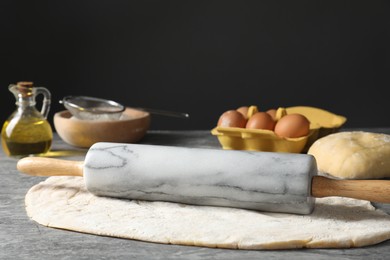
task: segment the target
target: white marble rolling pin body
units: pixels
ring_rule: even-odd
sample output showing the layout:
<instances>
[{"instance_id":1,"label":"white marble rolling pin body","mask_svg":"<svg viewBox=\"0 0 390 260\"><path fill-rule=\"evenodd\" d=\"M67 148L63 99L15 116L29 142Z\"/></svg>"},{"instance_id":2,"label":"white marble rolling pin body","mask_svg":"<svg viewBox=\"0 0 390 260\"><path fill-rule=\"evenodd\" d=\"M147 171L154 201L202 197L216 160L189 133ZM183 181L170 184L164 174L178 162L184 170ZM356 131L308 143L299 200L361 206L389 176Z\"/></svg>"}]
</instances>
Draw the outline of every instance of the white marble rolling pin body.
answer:
<instances>
[{"instance_id":1,"label":"white marble rolling pin body","mask_svg":"<svg viewBox=\"0 0 390 260\"><path fill-rule=\"evenodd\" d=\"M314 209L314 198L310 196L312 176L317 174L316 160L311 155L303 154L260 152L229 150L175 147L155 145L104 143L96 143L89 150L84 161L84 176L87 189L94 195L143 200L167 201L199 205L225 206L266 211L308 214Z\"/></svg>"}]
</instances>

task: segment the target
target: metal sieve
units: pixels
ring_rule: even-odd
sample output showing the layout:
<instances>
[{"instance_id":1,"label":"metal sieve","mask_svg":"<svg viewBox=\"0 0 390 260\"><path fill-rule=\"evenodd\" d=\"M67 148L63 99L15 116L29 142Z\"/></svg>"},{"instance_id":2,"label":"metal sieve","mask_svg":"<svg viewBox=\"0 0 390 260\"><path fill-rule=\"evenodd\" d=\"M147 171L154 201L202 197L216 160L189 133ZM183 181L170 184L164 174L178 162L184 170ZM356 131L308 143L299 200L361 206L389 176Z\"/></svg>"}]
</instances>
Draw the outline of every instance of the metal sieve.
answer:
<instances>
[{"instance_id":1,"label":"metal sieve","mask_svg":"<svg viewBox=\"0 0 390 260\"><path fill-rule=\"evenodd\" d=\"M100 98L85 96L67 96L58 102L64 105L66 109L68 109L73 116L79 119L88 120L115 120L120 119L123 112L126 108L125 106L117 102L110 100ZM168 111L155 109L145 108L134 108L136 109L155 114L174 117L184 118L188 118L190 116L186 113Z\"/></svg>"}]
</instances>

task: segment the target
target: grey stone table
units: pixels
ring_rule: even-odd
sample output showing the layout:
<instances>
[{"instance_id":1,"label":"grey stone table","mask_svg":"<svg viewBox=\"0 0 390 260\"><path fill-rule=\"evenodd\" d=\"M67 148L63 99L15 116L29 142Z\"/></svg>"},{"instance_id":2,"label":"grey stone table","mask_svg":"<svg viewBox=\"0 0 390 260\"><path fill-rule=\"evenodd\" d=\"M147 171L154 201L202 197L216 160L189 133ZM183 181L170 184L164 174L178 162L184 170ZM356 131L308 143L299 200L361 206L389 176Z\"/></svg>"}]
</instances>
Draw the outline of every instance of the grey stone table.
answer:
<instances>
[{"instance_id":1,"label":"grey stone table","mask_svg":"<svg viewBox=\"0 0 390 260\"><path fill-rule=\"evenodd\" d=\"M46 177L35 177L24 175L16 170L17 159L6 157L4 153L0 150L0 259L134 259L266 259L314 259L318 260L325 259L390 259L390 241L386 241L379 244L362 248L344 249L312 249L259 251L249 250L233 250L186 246L162 244L100 236L50 228L40 225L29 219L25 212L24 197L29 188L41 181ZM213 148L220 148L218 141L210 132L206 131L149 131L140 143L163 145ZM55 134L51 157L62 157L73 160L83 160L87 150L73 148L65 143ZM379 128L377 129L353 129L375 132L390 133L390 129ZM376 205L389 213L390 213L390 205Z\"/></svg>"}]
</instances>

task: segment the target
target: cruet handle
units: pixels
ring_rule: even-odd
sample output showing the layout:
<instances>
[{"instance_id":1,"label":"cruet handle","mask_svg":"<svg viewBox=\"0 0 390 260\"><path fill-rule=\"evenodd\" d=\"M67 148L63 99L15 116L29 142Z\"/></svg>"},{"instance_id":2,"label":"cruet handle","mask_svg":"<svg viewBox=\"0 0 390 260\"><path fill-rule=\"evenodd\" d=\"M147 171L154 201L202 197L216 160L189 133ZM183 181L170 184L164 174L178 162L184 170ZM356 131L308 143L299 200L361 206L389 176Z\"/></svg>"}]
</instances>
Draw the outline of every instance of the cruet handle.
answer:
<instances>
[{"instance_id":1,"label":"cruet handle","mask_svg":"<svg viewBox=\"0 0 390 260\"><path fill-rule=\"evenodd\" d=\"M41 111L41 113L46 120L47 117L50 109L51 101L51 94L49 90L44 87L35 87L36 95L42 94L44 98L43 99Z\"/></svg>"}]
</instances>

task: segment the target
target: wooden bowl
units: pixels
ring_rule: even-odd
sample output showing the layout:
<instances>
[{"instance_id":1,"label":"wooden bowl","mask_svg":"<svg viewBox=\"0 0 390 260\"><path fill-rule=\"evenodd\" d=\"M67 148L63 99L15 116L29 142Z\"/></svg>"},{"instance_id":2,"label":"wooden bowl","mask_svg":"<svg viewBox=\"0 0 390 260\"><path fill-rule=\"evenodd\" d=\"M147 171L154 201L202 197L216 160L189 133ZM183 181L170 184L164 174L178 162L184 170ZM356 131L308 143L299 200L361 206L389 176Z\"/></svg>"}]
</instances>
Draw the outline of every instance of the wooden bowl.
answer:
<instances>
[{"instance_id":1,"label":"wooden bowl","mask_svg":"<svg viewBox=\"0 0 390 260\"><path fill-rule=\"evenodd\" d=\"M62 140L71 145L83 148L88 148L92 145L97 142L135 143L140 140L146 133L150 125L150 114L147 112L130 108L126 108L121 118L117 120L83 120L75 118L68 110L61 111L54 114L54 126L56 131Z\"/></svg>"}]
</instances>

